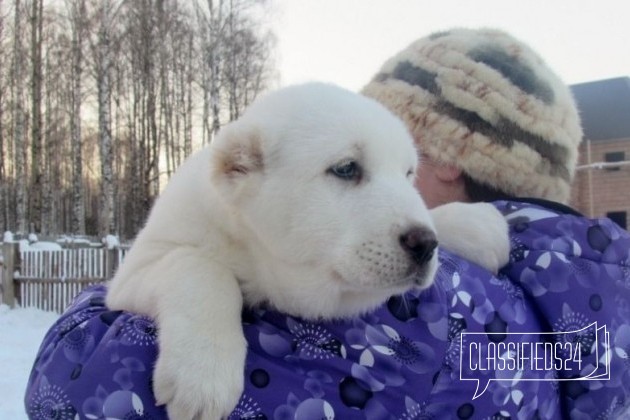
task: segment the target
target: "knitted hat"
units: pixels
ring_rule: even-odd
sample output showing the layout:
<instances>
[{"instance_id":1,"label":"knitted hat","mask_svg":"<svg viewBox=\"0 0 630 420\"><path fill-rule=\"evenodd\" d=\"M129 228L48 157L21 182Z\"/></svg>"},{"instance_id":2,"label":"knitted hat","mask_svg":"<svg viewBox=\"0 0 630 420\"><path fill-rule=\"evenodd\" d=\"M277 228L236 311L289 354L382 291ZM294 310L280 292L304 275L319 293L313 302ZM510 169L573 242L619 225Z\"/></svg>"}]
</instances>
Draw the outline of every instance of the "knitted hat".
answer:
<instances>
[{"instance_id":1,"label":"knitted hat","mask_svg":"<svg viewBox=\"0 0 630 420\"><path fill-rule=\"evenodd\" d=\"M453 29L420 39L385 63L382 69L363 90L363 94L379 101L404 120L423 153L435 161L455 165L476 181L513 196L543 198L561 202L568 202L582 133L578 112L570 90L530 48L506 33L496 30Z\"/></svg>"}]
</instances>

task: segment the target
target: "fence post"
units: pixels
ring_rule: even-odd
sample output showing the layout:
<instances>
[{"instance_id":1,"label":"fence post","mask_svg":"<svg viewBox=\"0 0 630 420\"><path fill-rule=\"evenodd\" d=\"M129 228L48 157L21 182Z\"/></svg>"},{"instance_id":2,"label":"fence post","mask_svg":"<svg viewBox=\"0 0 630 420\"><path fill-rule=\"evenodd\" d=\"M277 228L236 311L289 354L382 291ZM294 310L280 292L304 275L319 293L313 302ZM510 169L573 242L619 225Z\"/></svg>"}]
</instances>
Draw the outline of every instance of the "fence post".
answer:
<instances>
[{"instance_id":1,"label":"fence post","mask_svg":"<svg viewBox=\"0 0 630 420\"><path fill-rule=\"evenodd\" d=\"M106 268L105 272L106 280L111 279L114 275L117 268L119 264L118 258L119 250L115 246L111 248L106 248Z\"/></svg>"},{"instance_id":2,"label":"fence post","mask_svg":"<svg viewBox=\"0 0 630 420\"><path fill-rule=\"evenodd\" d=\"M15 291L14 274L17 263L18 245L17 243L5 242L2 246L3 261L2 270L2 281L1 285L2 289L2 303L6 304L12 308L15 307Z\"/></svg>"}]
</instances>

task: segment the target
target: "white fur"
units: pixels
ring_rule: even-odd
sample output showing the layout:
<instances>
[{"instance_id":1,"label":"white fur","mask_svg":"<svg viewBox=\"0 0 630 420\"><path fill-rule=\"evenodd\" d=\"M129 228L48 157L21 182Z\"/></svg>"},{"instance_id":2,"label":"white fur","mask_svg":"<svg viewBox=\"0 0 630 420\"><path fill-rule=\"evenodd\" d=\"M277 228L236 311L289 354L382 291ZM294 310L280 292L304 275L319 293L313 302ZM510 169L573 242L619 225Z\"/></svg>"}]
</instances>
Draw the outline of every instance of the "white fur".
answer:
<instances>
[{"instance_id":1,"label":"white fur","mask_svg":"<svg viewBox=\"0 0 630 420\"><path fill-rule=\"evenodd\" d=\"M466 203L454 202L437 207L431 210L431 215L437 228L437 235L440 246L466 258L478 264L495 273L509 262L510 244L508 233L508 226L504 216L490 203Z\"/></svg>"},{"instance_id":2,"label":"white fur","mask_svg":"<svg viewBox=\"0 0 630 420\"><path fill-rule=\"evenodd\" d=\"M432 281L437 262L435 254L427 263L417 264L399 243L401 235L413 228L434 231L431 215L412 185L417 163L414 145L403 124L374 101L329 85L311 84L279 90L255 102L241 119L225 127L212 145L194 155L179 169L155 205L148 220L109 287L107 306L154 316L159 324L160 352L154 375L155 392L159 403L166 403L171 419L216 419L227 415L235 407L242 391L246 345L241 326L241 305L267 304L286 313L313 319L353 316L371 309L391 295L416 287L427 287ZM353 160L363 168L361 179L343 180L330 172L331 167ZM481 245L477 239L471 251L476 252Z\"/></svg>"}]
</instances>

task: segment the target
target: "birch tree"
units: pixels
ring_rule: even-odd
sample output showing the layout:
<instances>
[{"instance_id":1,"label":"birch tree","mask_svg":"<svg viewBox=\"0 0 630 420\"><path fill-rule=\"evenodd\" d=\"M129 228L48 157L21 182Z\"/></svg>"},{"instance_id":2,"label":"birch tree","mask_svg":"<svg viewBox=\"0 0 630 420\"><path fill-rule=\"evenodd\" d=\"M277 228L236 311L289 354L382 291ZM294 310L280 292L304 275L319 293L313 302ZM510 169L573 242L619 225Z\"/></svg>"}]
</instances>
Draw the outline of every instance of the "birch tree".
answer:
<instances>
[{"instance_id":1,"label":"birch tree","mask_svg":"<svg viewBox=\"0 0 630 420\"><path fill-rule=\"evenodd\" d=\"M3 51L0 51L0 228L2 232L7 231L9 226L8 213L8 194L9 188L7 188L8 180L6 176L5 163L5 147L4 124L4 104L5 98L4 61L4 56ZM4 45L4 13L2 0L0 0L0 45Z\"/></svg>"},{"instance_id":2,"label":"birch tree","mask_svg":"<svg viewBox=\"0 0 630 420\"><path fill-rule=\"evenodd\" d=\"M20 0L15 0L12 67L11 79L12 93L13 139L14 161L15 173L14 173L16 189L16 228L18 233L26 233L27 229L26 157L27 149L25 131L26 116L25 116L23 100L24 89L23 72L23 48L21 40L22 26L22 9Z\"/></svg>"},{"instance_id":3,"label":"birch tree","mask_svg":"<svg viewBox=\"0 0 630 420\"><path fill-rule=\"evenodd\" d=\"M70 73L70 130L72 165L72 205L71 232L75 234L85 234L85 209L83 185L83 166L81 120L82 98L83 43L86 17L85 0L71 0L66 4L69 11L69 21L71 30Z\"/></svg>"},{"instance_id":4,"label":"birch tree","mask_svg":"<svg viewBox=\"0 0 630 420\"><path fill-rule=\"evenodd\" d=\"M31 40L31 116L32 120L31 125L31 203L29 216L36 232L42 232L41 220L42 198L43 185L42 178L42 151L43 147L42 138L42 37L43 15L43 0L31 0L31 14L30 18Z\"/></svg>"},{"instance_id":5,"label":"birch tree","mask_svg":"<svg viewBox=\"0 0 630 420\"><path fill-rule=\"evenodd\" d=\"M202 119L203 125L202 140L203 144L210 142L219 130L221 124L220 119L222 82L221 77L222 52L227 22L225 18L226 4L224 0L206 0L205 4L195 3L195 9L200 41L200 58L201 78L200 82L203 94L203 110Z\"/></svg>"},{"instance_id":6,"label":"birch tree","mask_svg":"<svg viewBox=\"0 0 630 420\"><path fill-rule=\"evenodd\" d=\"M121 4L110 0L101 0L97 9L97 22L98 28L97 39L94 44L93 51L98 101L98 132L101 167L101 192L99 210L98 233L102 236L111 233L115 233L114 206L113 159L113 147L111 131L111 75L112 55L111 40L114 16Z\"/></svg>"},{"instance_id":7,"label":"birch tree","mask_svg":"<svg viewBox=\"0 0 630 420\"><path fill-rule=\"evenodd\" d=\"M131 176L131 195L135 199L131 202L132 212L132 224L137 226L145 219L151 206L152 188L152 181L156 146L155 93L155 59L157 38L154 23L156 19L153 0L141 0L128 5L129 9L126 14L125 31L129 34L126 38L128 43L130 72L132 79L132 110L130 139L132 143L131 152L131 164L127 169Z\"/></svg>"},{"instance_id":8,"label":"birch tree","mask_svg":"<svg viewBox=\"0 0 630 420\"><path fill-rule=\"evenodd\" d=\"M223 87L225 92L230 121L238 118L242 112L261 91L265 89L270 78L271 57L270 52L273 47L274 40L270 33L264 30L261 24L251 16L250 9L257 5L266 3L263 1L228 0L227 6L226 19L222 52L221 75L219 79L223 81Z\"/></svg>"},{"instance_id":9,"label":"birch tree","mask_svg":"<svg viewBox=\"0 0 630 420\"><path fill-rule=\"evenodd\" d=\"M44 142L45 156L44 185L42 209L42 223L51 234L66 232L66 227L64 223L63 211L64 173L65 166L59 162L59 156L66 156L65 147L67 114L64 109L67 96L67 85L64 75L63 67L67 61L65 56L67 43L65 38L60 34L53 32L48 35L51 39L50 47L45 57L44 102L45 106L44 119Z\"/></svg>"},{"instance_id":10,"label":"birch tree","mask_svg":"<svg viewBox=\"0 0 630 420\"><path fill-rule=\"evenodd\" d=\"M116 232L130 238L138 231L163 183L190 154L213 138L223 123L237 117L252 99L268 85L271 44L261 27L260 0L71 0L51 2L40 0L0 0L0 226L24 233L32 226L40 233L60 231L103 235ZM2 13L2 6L12 12L9 17Z\"/></svg>"}]
</instances>

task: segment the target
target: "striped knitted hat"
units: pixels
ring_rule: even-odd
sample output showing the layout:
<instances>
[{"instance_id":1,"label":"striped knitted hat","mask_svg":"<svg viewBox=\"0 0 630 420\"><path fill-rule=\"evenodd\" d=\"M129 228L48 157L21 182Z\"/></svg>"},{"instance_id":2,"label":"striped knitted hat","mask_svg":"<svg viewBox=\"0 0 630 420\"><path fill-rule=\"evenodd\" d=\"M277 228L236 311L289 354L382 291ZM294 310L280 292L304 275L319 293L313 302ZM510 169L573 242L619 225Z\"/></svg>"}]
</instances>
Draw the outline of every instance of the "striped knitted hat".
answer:
<instances>
[{"instance_id":1,"label":"striped knitted hat","mask_svg":"<svg viewBox=\"0 0 630 420\"><path fill-rule=\"evenodd\" d=\"M404 120L422 151L435 161L455 165L476 181L513 196L543 198L561 202L568 202L582 133L578 112L569 88L552 72L534 51L508 34L497 30L453 29L420 39L388 61L374 78L363 90L363 94L379 101Z\"/></svg>"}]
</instances>

